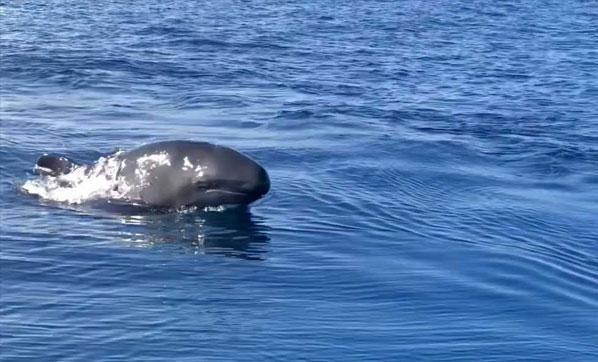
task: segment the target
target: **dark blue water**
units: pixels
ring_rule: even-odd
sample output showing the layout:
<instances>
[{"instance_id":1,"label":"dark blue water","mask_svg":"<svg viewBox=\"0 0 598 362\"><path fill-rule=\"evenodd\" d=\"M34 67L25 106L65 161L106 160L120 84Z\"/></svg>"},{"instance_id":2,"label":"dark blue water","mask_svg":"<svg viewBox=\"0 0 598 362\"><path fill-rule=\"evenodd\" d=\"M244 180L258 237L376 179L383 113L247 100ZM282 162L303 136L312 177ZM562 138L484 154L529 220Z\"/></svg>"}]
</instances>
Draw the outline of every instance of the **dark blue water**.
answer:
<instances>
[{"instance_id":1,"label":"dark blue water","mask_svg":"<svg viewBox=\"0 0 598 362\"><path fill-rule=\"evenodd\" d=\"M598 359L598 8L595 1L461 1L250 2L166 1L35 1L7 1L0 5L1 135L0 354L2 360L44 361L351 360L497 360L594 361ZM204 140L237 148L268 168L273 186L269 196L248 210L161 214L112 212L84 205L57 204L26 196L20 190L39 154L55 151L89 163L113 150L169 139Z\"/></svg>"}]
</instances>

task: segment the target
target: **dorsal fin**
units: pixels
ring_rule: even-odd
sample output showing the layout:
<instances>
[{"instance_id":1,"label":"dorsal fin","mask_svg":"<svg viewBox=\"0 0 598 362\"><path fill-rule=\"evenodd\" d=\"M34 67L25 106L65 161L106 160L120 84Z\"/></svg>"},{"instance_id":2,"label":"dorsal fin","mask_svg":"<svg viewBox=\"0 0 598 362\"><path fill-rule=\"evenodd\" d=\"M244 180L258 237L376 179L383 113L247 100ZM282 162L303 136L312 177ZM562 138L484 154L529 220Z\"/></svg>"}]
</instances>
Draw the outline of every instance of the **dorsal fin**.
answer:
<instances>
[{"instance_id":1,"label":"dorsal fin","mask_svg":"<svg viewBox=\"0 0 598 362\"><path fill-rule=\"evenodd\" d=\"M75 163L66 157L62 156L48 155L42 155L37 161L35 166L34 171L42 175L49 176L56 176L60 175L67 174L72 171L72 170L76 165Z\"/></svg>"}]
</instances>

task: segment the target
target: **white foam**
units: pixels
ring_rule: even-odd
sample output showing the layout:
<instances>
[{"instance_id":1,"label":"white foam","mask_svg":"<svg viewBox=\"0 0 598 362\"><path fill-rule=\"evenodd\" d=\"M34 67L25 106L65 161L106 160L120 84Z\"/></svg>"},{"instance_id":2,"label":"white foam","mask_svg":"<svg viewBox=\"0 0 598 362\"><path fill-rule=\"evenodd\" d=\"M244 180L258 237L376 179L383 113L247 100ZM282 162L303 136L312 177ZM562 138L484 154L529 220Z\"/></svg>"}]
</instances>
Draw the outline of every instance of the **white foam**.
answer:
<instances>
[{"instance_id":1,"label":"white foam","mask_svg":"<svg viewBox=\"0 0 598 362\"><path fill-rule=\"evenodd\" d=\"M170 156L165 151L160 153L150 154L146 154L140 157L136 160L137 166L135 169L136 184L139 186L145 186L149 184L150 180L149 175L151 171L158 167L163 166L171 166Z\"/></svg>"},{"instance_id":2,"label":"white foam","mask_svg":"<svg viewBox=\"0 0 598 362\"><path fill-rule=\"evenodd\" d=\"M137 164L139 168L153 168L164 165L171 166L169 154L165 152L160 153L152 154L146 154L142 156L137 159Z\"/></svg>"},{"instance_id":3,"label":"white foam","mask_svg":"<svg viewBox=\"0 0 598 362\"><path fill-rule=\"evenodd\" d=\"M197 165L197 166L194 171L196 172L198 178L199 177L203 177L204 175L204 170L203 172L204 168L200 165Z\"/></svg>"},{"instance_id":4,"label":"white foam","mask_svg":"<svg viewBox=\"0 0 598 362\"><path fill-rule=\"evenodd\" d=\"M187 156L185 156L183 162L182 170L185 171L193 169L194 166L190 161Z\"/></svg>"}]
</instances>

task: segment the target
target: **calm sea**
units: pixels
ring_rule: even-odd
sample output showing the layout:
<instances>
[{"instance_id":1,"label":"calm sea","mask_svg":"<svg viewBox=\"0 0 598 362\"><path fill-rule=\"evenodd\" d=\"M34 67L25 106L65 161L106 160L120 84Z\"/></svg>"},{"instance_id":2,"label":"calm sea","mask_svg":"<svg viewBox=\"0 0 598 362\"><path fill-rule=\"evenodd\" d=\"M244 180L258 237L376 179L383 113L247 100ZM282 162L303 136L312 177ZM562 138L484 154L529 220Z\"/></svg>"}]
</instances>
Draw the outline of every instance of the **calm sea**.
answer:
<instances>
[{"instance_id":1,"label":"calm sea","mask_svg":"<svg viewBox=\"0 0 598 362\"><path fill-rule=\"evenodd\" d=\"M0 115L1 123L0 360L5 361L179 361L244 360L362 361L367 360L598 361L598 7L595 1L172 1L24 1L10 0L0 3ZM202 140L234 147L259 161L271 173L272 193L248 210L172 213L125 213L41 200L23 194L21 184L36 177L30 169L43 152L63 153L88 163L104 154L150 142L174 139Z\"/></svg>"}]
</instances>

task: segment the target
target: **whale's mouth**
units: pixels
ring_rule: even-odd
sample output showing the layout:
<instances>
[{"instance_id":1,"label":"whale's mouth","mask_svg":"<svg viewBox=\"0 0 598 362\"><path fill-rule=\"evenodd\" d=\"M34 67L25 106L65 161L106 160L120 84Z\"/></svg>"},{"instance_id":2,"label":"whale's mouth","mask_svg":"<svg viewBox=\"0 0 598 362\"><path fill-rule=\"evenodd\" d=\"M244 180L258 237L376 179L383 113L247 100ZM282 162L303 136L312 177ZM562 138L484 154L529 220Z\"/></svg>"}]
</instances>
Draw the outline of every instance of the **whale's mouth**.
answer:
<instances>
[{"instance_id":1,"label":"whale's mouth","mask_svg":"<svg viewBox=\"0 0 598 362\"><path fill-rule=\"evenodd\" d=\"M196 189L202 196L206 202L210 203L217 202L214 200L219 200L223 203L232 204L253 202L259 199L265 195L269 188L269 179L264 179L258 178L244 181L232 180L220 180L202 181L195 184Z\"/></svg>"},{"instance_id":2,"label":"whale's mouth","mask_svg":"<svg viewBox=\"0 0 598 362\"><path fill-rule=\"evenodd\" d=\"M221 193L233 195L245 196L246 194L242 192L224 189L220 189L216 188L214 189L209 189L204 192L207 193Z\"/></svg>"}]
</instances>

